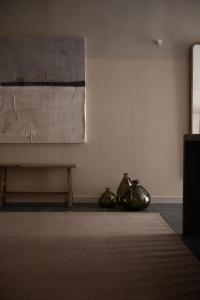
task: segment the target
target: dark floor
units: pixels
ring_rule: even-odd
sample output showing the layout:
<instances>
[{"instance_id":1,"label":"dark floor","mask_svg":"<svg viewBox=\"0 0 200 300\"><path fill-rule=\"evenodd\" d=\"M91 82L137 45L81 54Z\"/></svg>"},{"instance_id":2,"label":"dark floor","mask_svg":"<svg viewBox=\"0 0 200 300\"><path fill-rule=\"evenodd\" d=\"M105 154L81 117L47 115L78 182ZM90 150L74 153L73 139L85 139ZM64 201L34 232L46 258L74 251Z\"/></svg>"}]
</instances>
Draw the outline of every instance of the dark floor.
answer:
<instances>
[{"instance_id":1,"label":"dark floor","mask_svg":"<svg viewBox=\"0 0 200 300\"><path fill-rule=\"evenodd\" d=\"M200 237L194 237L190 236L184 237L182 235L182 203L153 203L143 212L158 212L168 224L175 232L178 236L179 235L184 242L197 258L200 260ZM7 203L4 207L0 209L0 212L57 212L61 212L69 210L78 212L93 211L124 211L124 209L119 206L113 209L109 209L101 208L98 204L94 203L75 203L71 209L67 208L65 204L59 203L25 203L27 204L19 203Z\"/></svg>"}]
</instances>

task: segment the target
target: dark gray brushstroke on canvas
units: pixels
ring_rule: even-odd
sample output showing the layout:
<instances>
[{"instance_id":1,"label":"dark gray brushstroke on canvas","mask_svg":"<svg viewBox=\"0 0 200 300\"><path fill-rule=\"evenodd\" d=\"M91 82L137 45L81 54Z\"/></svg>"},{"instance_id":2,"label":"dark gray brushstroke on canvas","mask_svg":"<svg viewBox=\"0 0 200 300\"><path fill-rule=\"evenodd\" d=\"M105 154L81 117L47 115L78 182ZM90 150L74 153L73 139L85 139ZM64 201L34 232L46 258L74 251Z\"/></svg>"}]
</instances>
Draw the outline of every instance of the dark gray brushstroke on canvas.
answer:
<instances>
[{"instance_id":1,"label":"dark gray brushstroke on canvas","mask_svg":"<svg viewBox=\"0 0 200 300\"><path fill-rule=\"evenodd\" d=\"M49 82L55 83L58 82L66 83L75 82L85 82L84 44L84 39L80 38L62 38L52 39L14 38L0 38L0 83L6 83L23 82L33 83L42 82L42 83Z\"/></svg>"}]
</instances>

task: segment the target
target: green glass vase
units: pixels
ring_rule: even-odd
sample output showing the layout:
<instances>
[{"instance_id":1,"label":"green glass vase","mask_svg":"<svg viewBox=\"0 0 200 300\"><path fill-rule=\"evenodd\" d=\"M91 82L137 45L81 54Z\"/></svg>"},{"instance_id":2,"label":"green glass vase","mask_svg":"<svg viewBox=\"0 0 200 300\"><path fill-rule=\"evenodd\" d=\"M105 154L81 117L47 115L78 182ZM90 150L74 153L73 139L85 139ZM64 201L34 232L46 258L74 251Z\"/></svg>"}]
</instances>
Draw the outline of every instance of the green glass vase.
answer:
<instances>
[{"instance_id":1,"label":"green glass vase","mask_svg":"<svg viewBox=\"0 0 200 300\"><path fill-rule=\"evenodd\" d=\"M106 188L105 192L100 196L99 201L100 206L107 208L111 208L116 206L115 205L117 204L117 199L114 193L109 190L111 189L107 188Z\"/></svg>"},{"instance_id":2,"label":"green glass vase","mask_svg":"<svg viewBox=\"0 0 200 300\"><path fill-rule=\"evenodd\" d=\"M149 193L145 190L145 188L140 185L138 180L134 180L133 182L132 180L132 185L127 191L124 197L123 202L124 206L129 210L137 211L145 209L150 203L151 201L151 197Z\"/></svg>"},{"instance_id":3,"label":"green glass vase","mask_svg":"<svg viewBox=\"0 0 200 300\"><path fill-rule=\"evenodd\" d=\"M117 190L117 200L120 205L123 205L123 200L126 193L128 189L132 186L132 182L130 178L128 177L128 173L124 173L124 175L121 181Z\"/></svg>"}]
</instances>

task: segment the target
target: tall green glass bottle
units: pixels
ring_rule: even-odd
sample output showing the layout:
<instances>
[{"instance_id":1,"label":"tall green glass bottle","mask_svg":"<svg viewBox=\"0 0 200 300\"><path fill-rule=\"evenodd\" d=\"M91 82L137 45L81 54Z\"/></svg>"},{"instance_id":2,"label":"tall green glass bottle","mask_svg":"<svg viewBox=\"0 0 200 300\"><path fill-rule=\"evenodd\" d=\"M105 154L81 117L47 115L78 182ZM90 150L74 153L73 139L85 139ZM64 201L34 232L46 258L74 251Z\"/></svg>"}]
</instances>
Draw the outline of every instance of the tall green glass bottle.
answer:
<instances>
[{"instance_id":1,"label":"tall green glass bottle","mask_svg":"<svg viewBox=\"0 0 200 300\"><path fill-rule=\"evenodd\" d=\"M124 175L117 190L117 200L120 205L123 205L124 204L123 201L124 196L129 188L132 186L132 182L130 178L128 177L128 173L124 173Z\"/></svg>"}]
</instances>

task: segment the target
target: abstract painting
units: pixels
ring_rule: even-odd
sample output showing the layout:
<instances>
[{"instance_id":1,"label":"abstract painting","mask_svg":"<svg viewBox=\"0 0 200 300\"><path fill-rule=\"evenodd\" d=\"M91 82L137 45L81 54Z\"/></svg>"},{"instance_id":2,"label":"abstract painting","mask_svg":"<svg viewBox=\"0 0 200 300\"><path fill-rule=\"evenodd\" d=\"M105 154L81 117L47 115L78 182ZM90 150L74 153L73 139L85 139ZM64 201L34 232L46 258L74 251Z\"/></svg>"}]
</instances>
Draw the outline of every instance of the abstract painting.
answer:
<instances>
[{"instance_id":1,"label":"abstract painting","mask_svg":"<svg viewBox=\"0 0 200 300\"><path fill-rule=\"evenodd\" d=\"M84 50L84 40L80 38L50 39L12 38L7 39L0 39L0 135L0 143L81 143L85 142L85 73Z\"/></svg>"}]
</instances>

